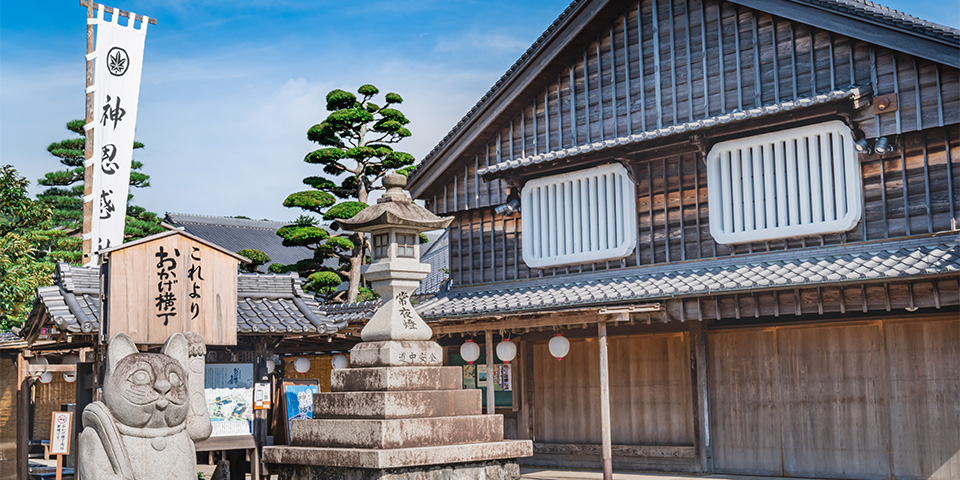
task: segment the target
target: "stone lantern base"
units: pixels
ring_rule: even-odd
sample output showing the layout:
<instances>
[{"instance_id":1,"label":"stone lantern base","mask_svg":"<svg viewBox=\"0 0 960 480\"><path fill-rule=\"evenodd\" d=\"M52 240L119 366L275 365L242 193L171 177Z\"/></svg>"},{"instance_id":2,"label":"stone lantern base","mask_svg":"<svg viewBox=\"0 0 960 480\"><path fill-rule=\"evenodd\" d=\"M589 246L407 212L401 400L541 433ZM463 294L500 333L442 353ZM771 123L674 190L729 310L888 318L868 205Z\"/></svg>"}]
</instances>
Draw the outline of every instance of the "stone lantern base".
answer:
<instances>
[{"instance_id":1,"label":"stone lantern base","mask_svg":"<svg viewBox=\"0 0 960 480\"><path fill-rule=\"evenodd\" d=\"M468 479L485 478L493 480L519 479L517 458L532 455L532 442L528 440L503 440L503 415L483 415L481 390L462 390L462 368L442 366L441 346L431 341L385 341L359 343L351 353L352 368L332 371L331 391L314 395L313 420L294 420L291 432L292 446L264 447L265 462L280 465L281 480L359 479Z\"/></svg>"},{"instance_id":2,"label":"stone lantern base","mask_svg":"<svg viewBox=\"0 0 960 480\"><path fill-rule=\"evenodd\" d=\"M281 466L279 472L279 480L401 480L474 480L478 479L495 480L513 480L519 478L520 472L516 459L440 465L378 469L369 469L288 465Z\"/></svg>"}]
</instances>

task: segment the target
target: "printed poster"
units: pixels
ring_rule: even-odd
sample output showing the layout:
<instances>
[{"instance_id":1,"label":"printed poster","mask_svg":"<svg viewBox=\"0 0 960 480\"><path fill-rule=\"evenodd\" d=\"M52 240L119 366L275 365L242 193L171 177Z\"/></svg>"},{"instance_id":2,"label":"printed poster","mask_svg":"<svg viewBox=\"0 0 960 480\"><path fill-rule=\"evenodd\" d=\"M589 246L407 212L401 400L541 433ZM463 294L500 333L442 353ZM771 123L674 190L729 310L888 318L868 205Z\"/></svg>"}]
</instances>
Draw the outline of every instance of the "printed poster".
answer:
<instances>
[{"instance_id":1,"label":"printed poster","mask_svg":"<svg viewBox=\"0 0 960 480\"><path fill-rule=\"evenodd\" d=\"M287 416L288 438L290 442L290 432L292 432L292 424L293 420L306 419L312 419L313 398L314 394L319 393L319 389L318 384L285 384L283 388L284 392L284 402Z\"/></svg>"},{"instance_id":2,"label":"printed poster","mask_svg":"<svg viewBox=\"0 0 960 480\"><path fill-rule=\"evenodd\" d=\"M207 364L205 372L205 392L208 410L213 428L211 436L247 435L252 434L254 384L253 363L233 363L231 364Z\"/></svg>"}]
</instances>

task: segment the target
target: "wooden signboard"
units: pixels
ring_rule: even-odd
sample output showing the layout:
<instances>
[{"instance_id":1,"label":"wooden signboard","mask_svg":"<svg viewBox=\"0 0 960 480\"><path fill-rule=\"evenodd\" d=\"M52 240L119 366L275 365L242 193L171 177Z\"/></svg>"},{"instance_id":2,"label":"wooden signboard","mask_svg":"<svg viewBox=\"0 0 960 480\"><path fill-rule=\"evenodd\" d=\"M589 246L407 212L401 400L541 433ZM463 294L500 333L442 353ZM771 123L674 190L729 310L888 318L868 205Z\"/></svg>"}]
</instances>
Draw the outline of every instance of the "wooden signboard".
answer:
<instances>
[{"instance_id":1,"label":"wooden signboard","mask_svg":"<svg viewBox=\"0 0 960 480\"><path fill-rule=\"evenodd\" d=\"M236 323L238 262L247 259L178 230L172 230L132 242L101 252L107 270L106 291L106 334L108 339L118 332L125 332L138 344L163 344L172 333L195 332L201 335L207 345L237 345Z\"/></svg>"}]
</instances>

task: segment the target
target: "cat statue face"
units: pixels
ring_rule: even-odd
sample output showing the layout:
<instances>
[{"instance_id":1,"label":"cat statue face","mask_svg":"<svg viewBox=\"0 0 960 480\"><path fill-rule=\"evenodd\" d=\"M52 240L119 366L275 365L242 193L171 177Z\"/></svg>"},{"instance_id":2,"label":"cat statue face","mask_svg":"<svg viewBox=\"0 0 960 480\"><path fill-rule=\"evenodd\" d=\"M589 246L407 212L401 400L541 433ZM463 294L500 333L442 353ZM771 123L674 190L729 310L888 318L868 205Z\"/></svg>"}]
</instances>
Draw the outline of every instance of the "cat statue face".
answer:
<instances>
[{"instance_id":1,"label":"cat statue face","mask_svg":"<svg viewBox=\"0 0 960 480\"><path fill-rule=\"evenodd\" d=\"M117 335L111 343L108 352L108 367L104 381L104 402L118 422L129 427L144 428L174 427L183 423L189 411L186 365L188 356L187 341L181 336L172 337L159 354L138 352L137 347L127 335Z\"/></svg>"}]
</instances>

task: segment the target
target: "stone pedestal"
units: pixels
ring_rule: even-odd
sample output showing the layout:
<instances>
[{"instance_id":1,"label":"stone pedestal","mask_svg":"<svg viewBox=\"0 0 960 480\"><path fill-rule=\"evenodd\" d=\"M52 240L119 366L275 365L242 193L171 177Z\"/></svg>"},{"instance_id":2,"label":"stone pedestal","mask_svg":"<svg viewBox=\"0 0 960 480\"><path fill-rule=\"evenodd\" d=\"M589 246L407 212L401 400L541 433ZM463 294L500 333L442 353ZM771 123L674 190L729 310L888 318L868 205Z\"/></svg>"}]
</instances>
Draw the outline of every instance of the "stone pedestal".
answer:
<instances>
[{"instance_id":1,"label":"stone pedestal","mask_svg":"<svg viewBox=\"0 0 960 480\"><path fill-rule=\"evenodd\" d=\"M532 442L524 440L503 440L503 415L483 415L481 390L462 390L462 367L442 367L440 346L431 341L384 341L360 343L352 352L351 359L356 368L333 370L331 380L332 392L314 395L313 420L294 420L291 431L292 445L268 447L263 450L266 462L282 464L281 479L296 480L338 478L349 479L471 479L475 478L518 479L517 457L532 455Z\"/></svg>"}]
</instances>

